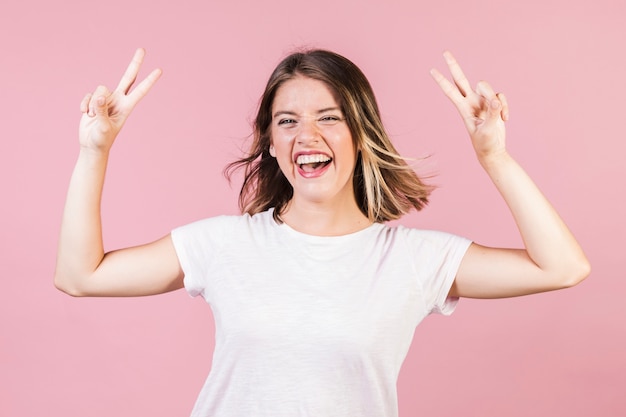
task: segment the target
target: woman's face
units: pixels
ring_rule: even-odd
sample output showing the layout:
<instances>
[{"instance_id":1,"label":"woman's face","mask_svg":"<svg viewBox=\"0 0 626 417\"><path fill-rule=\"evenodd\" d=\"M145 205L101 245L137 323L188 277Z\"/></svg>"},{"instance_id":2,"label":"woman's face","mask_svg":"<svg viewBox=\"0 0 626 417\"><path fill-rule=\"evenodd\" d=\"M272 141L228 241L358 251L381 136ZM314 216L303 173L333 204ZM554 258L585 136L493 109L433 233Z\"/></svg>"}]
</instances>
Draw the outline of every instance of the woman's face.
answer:
<instances>
[{"instance_id":1,"label":"woman's face","mask_svg":"<svg viewBox=\"0 0 626 417\"><path fill-rule=\"evenodd\" d=\"M303 201L316 203L335 204L355 203L352 178L356 162L356 154L351 134L336 97L326 84L317 80L301 76L297 76L281 85L276 92L272 108L271 141L271 154L275 156L283 173L293 187L294 193L292 203Z\"/></svg>"}]
</instances>

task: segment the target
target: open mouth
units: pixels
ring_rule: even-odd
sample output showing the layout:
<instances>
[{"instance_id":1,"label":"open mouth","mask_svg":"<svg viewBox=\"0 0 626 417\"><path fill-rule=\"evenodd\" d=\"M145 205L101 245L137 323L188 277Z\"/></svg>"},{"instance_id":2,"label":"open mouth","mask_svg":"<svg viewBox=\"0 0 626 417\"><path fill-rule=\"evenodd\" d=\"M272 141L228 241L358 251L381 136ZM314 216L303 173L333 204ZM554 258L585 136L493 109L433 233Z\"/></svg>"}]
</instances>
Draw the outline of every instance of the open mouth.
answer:
<instances>
[{"instance_id":1,"label":"open mouth","mask_svg":"<svg viewBox=\"0 0 626 417\"><path fill-rule=\"evenodd\" d=\"M313 154L309 155L299 155L296 160L296 163L303 172L308 173L312 173L322 169L326 167L333 160L329 156L322 154Z\"/></svg>"}]
</instances>

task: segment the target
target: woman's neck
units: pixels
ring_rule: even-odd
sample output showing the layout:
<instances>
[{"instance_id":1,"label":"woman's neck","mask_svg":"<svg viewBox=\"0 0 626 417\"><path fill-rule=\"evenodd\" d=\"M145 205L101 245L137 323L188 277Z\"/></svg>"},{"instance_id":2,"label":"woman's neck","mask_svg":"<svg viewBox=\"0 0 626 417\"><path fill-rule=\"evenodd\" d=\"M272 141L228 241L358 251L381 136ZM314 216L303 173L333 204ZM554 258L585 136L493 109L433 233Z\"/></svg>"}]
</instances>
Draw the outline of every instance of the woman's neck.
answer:
<instances>
[{"instance_id":1,"label":"woman's neck","mask_svg":"<svg viewBox=\"0 0 626 417\"><path fill-rule=\"evenodd\" d=\"M281 215L282 220L293 229L302 233L320 236L338 236L353 233L365 229L373 223L360 211L355 202L342 206L319 204L308 202L306 204L293 199L287 206Z\"/></svg>"}]
</instances>

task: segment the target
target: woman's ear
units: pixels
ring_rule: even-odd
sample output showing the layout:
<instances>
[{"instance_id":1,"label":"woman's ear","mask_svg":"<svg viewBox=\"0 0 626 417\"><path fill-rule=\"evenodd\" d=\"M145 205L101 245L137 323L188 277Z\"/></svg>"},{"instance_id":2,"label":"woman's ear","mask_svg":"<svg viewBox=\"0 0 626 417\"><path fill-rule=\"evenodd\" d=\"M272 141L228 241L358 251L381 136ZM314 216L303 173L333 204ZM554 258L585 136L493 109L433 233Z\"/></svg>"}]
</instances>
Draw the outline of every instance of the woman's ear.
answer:
<instances>
[{"instance_id":1,"label":"woman's ear","mask_svg":"<svg viewBox=\"0 0 626 417\"><path fill-rule=\"evenodd\" d=\"M269 149L269 154L273 157L275 158L276 156L275 150L272 144L271 146L270 144Z\"/></svg>"}]
</instances>

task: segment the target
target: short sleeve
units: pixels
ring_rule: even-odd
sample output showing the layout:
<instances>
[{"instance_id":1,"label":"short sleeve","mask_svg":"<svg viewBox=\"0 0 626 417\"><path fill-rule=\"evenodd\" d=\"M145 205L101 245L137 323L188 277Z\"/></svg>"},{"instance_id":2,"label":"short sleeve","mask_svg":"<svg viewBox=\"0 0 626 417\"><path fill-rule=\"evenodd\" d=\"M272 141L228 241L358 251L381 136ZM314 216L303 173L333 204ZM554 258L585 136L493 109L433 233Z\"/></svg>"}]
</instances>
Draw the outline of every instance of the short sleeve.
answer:
<instances>
[{"instance_id":1,"label":"short sleeve","mask_svg":"<svg viewBox=\"0 0 626 417\"><path fill-rule=\"evenodd\" d=\"M404 229L415 261L415 265L425 304L428 313L436 313L449 315L454 311L459 299L447 296L453 284L462 260L472 241L463 237L448 233L437 231L409 229Z\"/></svg>"},{"instance_id":2,"label":"short sleeve","mask_svg":"<svg viewBox=\"0 0 626 417\"><path fill-rule=\"evenodd\" d=\"M227 216L219 216L198 221L173 229L171 233L172 240L182 269L184 273L184 287L191 296L201 295L208 301L210 290L208 286L208 276L215 259L218 259L222 244L225 234Z\"/></svg>"}]
</instances>

